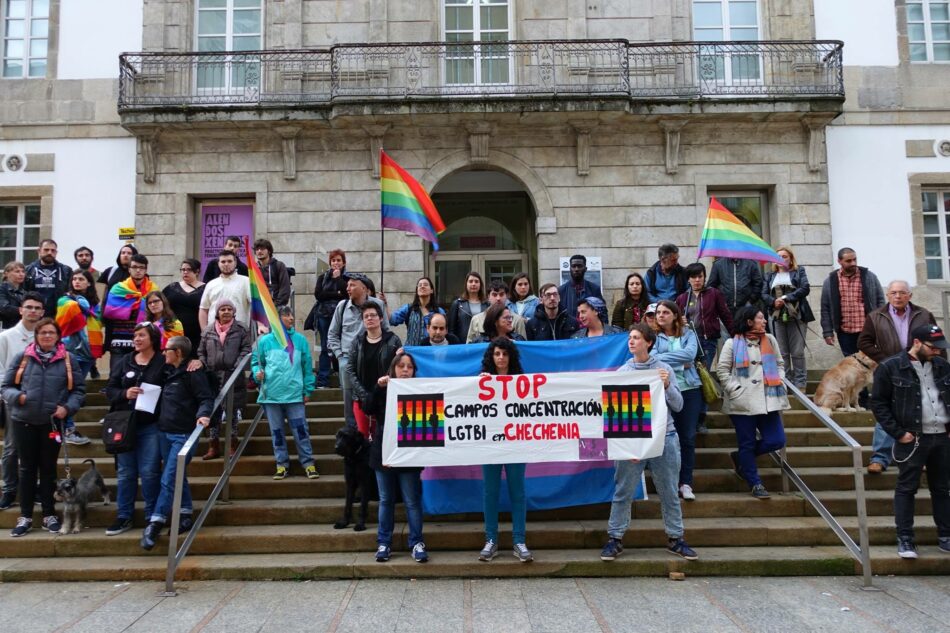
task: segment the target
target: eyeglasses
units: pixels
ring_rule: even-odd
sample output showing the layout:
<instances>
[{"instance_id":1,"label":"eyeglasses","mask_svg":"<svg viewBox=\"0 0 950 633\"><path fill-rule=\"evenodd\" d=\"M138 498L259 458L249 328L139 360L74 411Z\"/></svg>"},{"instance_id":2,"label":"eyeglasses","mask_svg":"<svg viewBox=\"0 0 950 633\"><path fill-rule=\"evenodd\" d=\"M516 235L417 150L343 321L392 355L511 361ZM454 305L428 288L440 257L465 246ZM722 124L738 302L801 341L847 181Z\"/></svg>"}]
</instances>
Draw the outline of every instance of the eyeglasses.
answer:
<instances>
[{"instance_id":1,"label":"eyeglasses","mask_svg":"<svg viewBox=\"0 0 950 633\"><path fill-rule=\"evenodd\" d=\"M556 292L547 292L542 295L544 299L545 298L547 299L550 298L558 298L559 296L559 292L555 291Z\"/></svg>"},{"instance_id":2,"label":"eyeglasses","mask_svg":"<svg viewBox=\"0 0 950 633\"><path fill-rule=\"evenodd\" d=\"M513 321L513 316L511 315L505 315L507 316L502 316L501 315L500 320L510 321Z\"/></svg>"},{"instance_id":3,"label":"eyeglasses","mask_svg":"<svg viewBox=\"0 0 950 633\"><path fill-rule=\"evenodd\" d=\"M189 273L194 272L193 269L185 267L183 267L178 270L182 273Z\"/></svg>"},{"instance_id":4,"label":"eyeglasses","mask_svg":"<svg viewBox=\"0 0 950 633\"><path fill-rule=\"evenodd\" d=\"M42 331L37 333L37 336L58 336L57 332L53 331Z\"/></svg>"},{"instance_id":5,"label":"eyeglasses","mask_svg":"<svg viewBox=\"0 0 950 633\"><path fill-rule=\"evenodd\" d=\"M146 270L147 268L146 266L133 264L128 267L132 270Z\"/></svg>"},{"instance_id":6,"label":"eyeglasses","mask_svg":"<svg viewBox=\"0 0 950 633\"><path fill-rule=\"evenodd\" d=\"M141 322L140 322L135 325L135 329L144 328L150 328L154 329L155 325L151 322L145 321Z\"/></svg>"},{"instance_id":7,"label":"eyeglasses","mask_svg":"<svg viewBox=\"0 0 950 633\"><path fill-rule=\"evenodd\" d=\"M165 352L175 352L180 351L180 348L174 347L167 347L162 351Z\"/></svg>"}]
</instances>

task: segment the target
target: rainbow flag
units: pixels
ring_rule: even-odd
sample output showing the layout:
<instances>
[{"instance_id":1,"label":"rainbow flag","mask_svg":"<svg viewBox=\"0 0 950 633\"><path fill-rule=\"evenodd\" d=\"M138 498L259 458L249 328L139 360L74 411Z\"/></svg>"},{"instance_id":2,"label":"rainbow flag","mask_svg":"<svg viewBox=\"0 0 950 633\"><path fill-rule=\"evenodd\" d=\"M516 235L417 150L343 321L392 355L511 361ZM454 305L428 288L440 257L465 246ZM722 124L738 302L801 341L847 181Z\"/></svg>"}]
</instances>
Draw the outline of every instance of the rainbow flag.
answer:
<instances>
[{"instance_id":1,"label":"rainbow flag","mask_svg":"<svg viewBox=\"0 0 950 633\"><path fill-rule=\"evenodd\" d=\"M102 318L123 321L133 321L140 322L145 320L146 313L143 299L149 292L161 290L148 276L143 280L141 288L136 287L134 280L130 277L113 285L107 293L104 308L102 312Z\"/></svg>"},{"instance_id":2,"label":"rainbow flag","mask_svg":"<svg viewBox=\"0 0 950 633\"><path fill-rule=\"evenodd\" d=\"M432 243L433 250L439 251L438 235L445 231L445 226L436 208L427 192L409 173L382 151L380 152L381 220L381 228L392 228L415 234Z\"/></svg>"},{"instance_id":3,"label":"rainbow flag","mask_svg":"<svg viewBox=\"0 0 950 633\"><path fill-rule=\"evenodd\" d=\"M292 340L287 330L280 319L275 305L251 247L249 236L243 236L246 246L248 271L251 299L251 319L269 328L276 339L287 352L293 361L294 348Z\"/></svg>"},{"instance_id":4,"label":"rainbow flag","mask_svg":"<svg viewBox=\"0 0 950 633\"><path fill-rule=\"evenodd\" d=\"M710 201L705 224L700 241L697 258L707 256L754 260L760 262L769 262L784 265L784 261L769 244L757 235L713 197Z\"/></svg>"},{"instance_id":5,"label":"rainbow flag","mask_svg":"<svg viewBox=\"0 0 950 633\"><path fill-rule=\"evenodd\" d=\"M80 334L84 328L89 344L90 352L95 360L103 355L103 344L104 340L102 324L90 307L86 299L82 297L74 298L67 295L58 299L55 319L61 330L62 338Z\"/></svg>"}]
</instances>

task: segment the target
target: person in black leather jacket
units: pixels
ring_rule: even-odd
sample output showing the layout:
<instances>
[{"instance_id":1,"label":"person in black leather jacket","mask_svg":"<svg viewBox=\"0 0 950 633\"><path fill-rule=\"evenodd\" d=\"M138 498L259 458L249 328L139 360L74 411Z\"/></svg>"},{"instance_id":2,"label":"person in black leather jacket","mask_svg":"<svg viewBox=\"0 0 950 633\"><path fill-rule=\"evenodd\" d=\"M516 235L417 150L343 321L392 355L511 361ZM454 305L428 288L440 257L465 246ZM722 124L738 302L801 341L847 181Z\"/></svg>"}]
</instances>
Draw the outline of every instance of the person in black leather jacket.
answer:
<instances>
[{"instance_id":1,"label":"person in black leather jacket","mask_svg":"<svg viewBox=\"0 0 950 633\"><path fill-rule=\"evenodd\" d=\"M870 405L876 420L886 432L896 440L892 453L899 470L894 497L895 522L898 540L898 555L902 558L917 559L917 550L914 540L914 504L922 473L926 467L934 520L937 527L939 549L950 554L950 414L950 363L938 355L938 350L950 348L940 328L934 324L913 328L909 336L913 341L910 349L884 360L875 371Z\"/></svg>"},{"instance_id":2,"label":"person in black leather jacket","mask_svg":"<svg viewBox=\"0 0 950 633\"><path fill-rule=\"evenodd\" d=\"M369 420L366 416L372 412L372 394L380 377L388 374L391 362L402 345L400 338L390 331L382 329L382 320L385 316L383 311L376 303L367 302L362 305L361 312L365 331L353 341L345 370L353 390L354 412L359 430L366 437L370 436Z\"/></svg>"}]
</instances>

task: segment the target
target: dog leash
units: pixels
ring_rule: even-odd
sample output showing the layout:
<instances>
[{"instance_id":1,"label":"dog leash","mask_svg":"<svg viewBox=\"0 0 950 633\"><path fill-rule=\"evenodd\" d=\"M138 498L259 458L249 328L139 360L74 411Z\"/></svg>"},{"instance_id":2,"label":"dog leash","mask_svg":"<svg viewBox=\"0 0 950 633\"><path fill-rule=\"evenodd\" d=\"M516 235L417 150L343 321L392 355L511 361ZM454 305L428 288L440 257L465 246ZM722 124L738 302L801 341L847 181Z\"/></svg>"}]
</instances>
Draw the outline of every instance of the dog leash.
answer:
<instances>
[{"instance_id":1,"label":"dog leash","mask_svg":"<svg viewBox=\"0 0 950 633\"><path fill-rule=\"evenodd\" d=\"M51 438L61 443L63 447L64 461L64 467L65 479L70 478L70 471L68 451L67 447L68 443L65 437L65 425L64 421L62 429L61 429L55 417L51 415L50 420L54 430L51 434Z\"/></svg>"}]
</instances>

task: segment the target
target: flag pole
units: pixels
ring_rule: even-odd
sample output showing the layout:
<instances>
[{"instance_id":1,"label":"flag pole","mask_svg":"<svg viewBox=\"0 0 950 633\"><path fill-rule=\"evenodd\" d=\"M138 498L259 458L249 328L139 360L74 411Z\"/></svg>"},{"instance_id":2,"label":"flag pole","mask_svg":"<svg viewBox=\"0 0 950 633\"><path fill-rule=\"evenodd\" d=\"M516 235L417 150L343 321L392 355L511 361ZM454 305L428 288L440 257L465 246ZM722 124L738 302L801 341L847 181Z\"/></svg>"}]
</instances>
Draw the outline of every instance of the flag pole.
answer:
<instances>
[{"instance_id":1,"label":"flag pole","mask_svg":"<svg viewBox=\"0 0 950 633\"><path fill-rule=\"evenodd\" d=\"M380 248L380 284L379 291L384 292L383 284L384 278L384 266L385 244L385 228L381 225L380 230L381 245Z\"/></svg>"}]
</instances>

